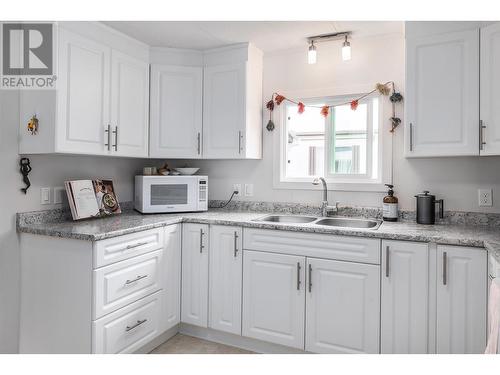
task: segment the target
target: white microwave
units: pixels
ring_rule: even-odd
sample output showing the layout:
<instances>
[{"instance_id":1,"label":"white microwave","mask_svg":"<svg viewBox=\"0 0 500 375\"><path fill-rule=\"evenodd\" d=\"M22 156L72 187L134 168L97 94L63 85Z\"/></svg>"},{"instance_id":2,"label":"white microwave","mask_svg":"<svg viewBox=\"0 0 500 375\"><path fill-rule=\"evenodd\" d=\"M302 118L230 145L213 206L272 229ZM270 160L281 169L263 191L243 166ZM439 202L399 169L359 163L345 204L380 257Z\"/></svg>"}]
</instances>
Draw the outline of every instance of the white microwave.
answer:
<instances>
[{"instance_id":1,"label":"white microwave","mask_svg":"<svg viewBox=\"0 0 500 375\"><path fill-rule=\"evenodd\" d=\"M181 212L208 211L208 176L203 176L193 175L191 176L135 176L135 193L134 206L136 210L142 213L160 213Z\"/></svg>"}]
</instances>

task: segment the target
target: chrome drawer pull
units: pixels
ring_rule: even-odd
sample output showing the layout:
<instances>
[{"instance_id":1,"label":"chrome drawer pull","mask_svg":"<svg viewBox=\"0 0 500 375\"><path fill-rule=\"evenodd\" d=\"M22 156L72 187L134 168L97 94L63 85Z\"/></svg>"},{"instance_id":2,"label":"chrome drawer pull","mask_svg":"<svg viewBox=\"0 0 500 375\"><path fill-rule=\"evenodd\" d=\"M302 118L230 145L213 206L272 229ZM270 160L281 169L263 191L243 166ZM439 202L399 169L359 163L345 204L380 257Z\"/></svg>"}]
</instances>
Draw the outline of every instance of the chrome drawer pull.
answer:
<instances>
[{"instance_id":1,"label":"chrome drawer pull","mask_svg":"<svg viewBox=\"0 0 500 375\"><path fill-rule=\"evenodd\" d=\"M147 243L149 242L141 242L131 245L127 245L126 247L127 251L129 249L131 249L145 245L149 244Z\"/></svg>"},{"instance_id":2,"label":"chrome drawer pull","mask_svg":"<svg viewBox=\"0 0 500 375\"><path fill-rule=\"evenodd\" d=\"M131 280L126 280L125 285L128 285L139 281L143 279L148 277L148 275L143 275L141 276L137 276L135 279Z\"/></svg>"},{"instance_id":3,"label":"chrome drawer pull","mask_svg":"<svg viewBox=\"0 0 500 375\"><path fill-rule=\"evenodd\" d=\"M300 290L301 281L300 279L300 275L301 267L300 262L297 262L297 287L296 285L297 290Z\"/></svg>"},{"instance_id":4,"label":"chrome drawer pull","mask_svg":"<svg viewBox=\"0 0 500 375\"><path fill-rule=\"evenodd\" d=\"M236 258L238 253L238 249L237 244L239 236L238 235L237 231L235 231L234 234L234 257Z\"/></svg>"},{"instance_id":5,"label":"chrome drawer pull","mask_svg":"<svg viewBox=\"0 0 500 375\"><path fill-rule=\"evenodd\" d=\"M136 324L135 324L131 326L126 326L126 330L124 331L128 332L136 328L146 322L147 322L147 319L142 319L144 320L137 320Z\"/></svg>"},{"instance_id":6,"label":"chrome drawer pull","mask_svg":"<svg viewBox=\"0 0 500 375\"><path fill-rule=\"evenodd\" d=\"M310 263L308 268L309 270L309 279L308 288L310 294L312 291L312 266Z\"/></svg>"},{"instance_id":7,"label":"chrome drawer pull","mask_svg":"<svg viewBox=\"0 0 500 375\"><path fill-rule=\"evenodd\" d=\"M447 252L443 252L443 269L442 273L443 279L443 285L447 285Z\"/></svg>"},{"instance_id":8,"label":"chrome drawer pull","mask_svg":"<svg viewBox=\"0 0 500 375\"><path fill-rule=\"evenodd\" d=\"M200 240L199 249L200 253L202 253L204 248L203 242L203 238L204 234L203 229L200 229Z\"/></svg>"}]
</instances>

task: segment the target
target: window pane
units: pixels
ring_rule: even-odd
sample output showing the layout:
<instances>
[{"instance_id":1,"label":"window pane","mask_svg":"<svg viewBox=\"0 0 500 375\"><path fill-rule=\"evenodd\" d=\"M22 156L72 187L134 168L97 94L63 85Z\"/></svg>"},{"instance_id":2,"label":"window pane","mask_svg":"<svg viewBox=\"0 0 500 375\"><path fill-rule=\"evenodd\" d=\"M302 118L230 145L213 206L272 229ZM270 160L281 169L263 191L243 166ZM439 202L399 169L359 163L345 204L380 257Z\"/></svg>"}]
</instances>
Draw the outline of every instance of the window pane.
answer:
<instances>
[{"instance_id":1,"label":"window pane","mask_svg":"<svg viewBox=\"0 0 500 375\"><path fill-rule=\"evenodd\" d=\"M306 108L305 112L301 114L297 113L297 105L286 103L286 133L287 137L286 144L286 177L308 177L324 174L324 155L325 133L325 119L320 113L320 109L310 108ZM313 105L322 106L320 102Z\"/></svg>"},{"instance_id":2,"label":"window pane","mask_svg":"<svg viewBox=\"0 0 500 375\"><path fill-rule=\"evenodd\" d=\"M354 112L350 107L350 105L338 106L334 108L332 114L333 127L332 136L332 148L330 157L332 161L331 166L333 174L366 174L367 172L367 133L367 117L368 107L366 103L360 103Z\"/></svg>"}]
</instances>

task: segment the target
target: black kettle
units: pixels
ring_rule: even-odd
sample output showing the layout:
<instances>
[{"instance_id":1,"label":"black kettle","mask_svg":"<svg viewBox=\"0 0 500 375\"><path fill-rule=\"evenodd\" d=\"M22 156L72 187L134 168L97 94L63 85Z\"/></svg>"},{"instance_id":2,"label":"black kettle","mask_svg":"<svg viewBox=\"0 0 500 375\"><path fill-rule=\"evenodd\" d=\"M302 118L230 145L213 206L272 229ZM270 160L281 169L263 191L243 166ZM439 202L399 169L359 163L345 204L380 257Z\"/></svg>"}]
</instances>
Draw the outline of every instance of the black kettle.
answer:
<instances>
[{"instance_id":1,"label":"black kettle","mask_svg":"<svg viewBox=\"0 0 500 375\"><path fill-rule=\"evenodd\" d=\"M416 208L417 206L416 215L416 219L417 223L422 224L435 224L435 204L439 204L439 217L442 218L444 217L444 203L443 199L438 199L433 195L429 194L429 191L423 191L423 193L415 195L416 199Z\"/></svg>"}]
</instances>

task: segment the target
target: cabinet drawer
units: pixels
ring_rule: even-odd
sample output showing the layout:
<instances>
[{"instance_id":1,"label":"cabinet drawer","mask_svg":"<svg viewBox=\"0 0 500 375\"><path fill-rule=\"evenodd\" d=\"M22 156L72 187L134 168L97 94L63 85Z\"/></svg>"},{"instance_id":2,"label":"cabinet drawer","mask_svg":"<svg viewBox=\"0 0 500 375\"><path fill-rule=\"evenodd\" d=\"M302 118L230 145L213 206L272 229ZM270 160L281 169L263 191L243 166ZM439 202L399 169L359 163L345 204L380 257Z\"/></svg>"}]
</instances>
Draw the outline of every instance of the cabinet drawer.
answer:
<instances>
[{"instance_id":1,"label":"cabinet drawer","mask_svg":"<svg viewBox=\"0 0 500 375\"><path fill-rule=\"evenodd\" d=\"M94 308L93 315L94 319L98 318L152 293L161 288L161 276L159 270L161 265L163 250L159 250L101 268L94 271Z\"/></svg>"},{"instance_id":2,"label":"cabinet drawer","mask_svg":"<svg viewBox=\"0 0 500 375\"><path fill-rule=\"evenodd\" d=\"M376 239L331 235L327 234L307 233L302 233L262 229L244 228L243 245L244 249L279 253L336 260L350 261L363 263L376 264L380 264L380 240Z\"/></svg>"},{"instance_id":3,"label":"cabinet drawer","mask_svg":"<svg viewBox=\"0 0 500 375\"><path fill-rule=\"evenodd\" d=\"M163 228L149 230L130 234L95 242L94 245L94 253L93 262L94 268L100 267L126 259L155 250L162 248L164 243L163 236Z\"/></svg>"},{"instance_id":4,"label":"cabinet drawer","mask_svg":"<svg viewBox=\"0 0 500 375\"><path fill-rule=\"evenodd\" d=\"M160 320L161 292L157 292L142 299L104 317L98 320L93 322L92 327L92 352L100 354L123 353L132 353L149 342L160 333Z\"/></svg>"}]
</instances>

